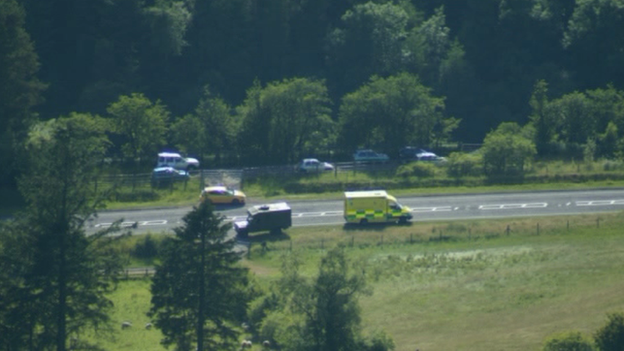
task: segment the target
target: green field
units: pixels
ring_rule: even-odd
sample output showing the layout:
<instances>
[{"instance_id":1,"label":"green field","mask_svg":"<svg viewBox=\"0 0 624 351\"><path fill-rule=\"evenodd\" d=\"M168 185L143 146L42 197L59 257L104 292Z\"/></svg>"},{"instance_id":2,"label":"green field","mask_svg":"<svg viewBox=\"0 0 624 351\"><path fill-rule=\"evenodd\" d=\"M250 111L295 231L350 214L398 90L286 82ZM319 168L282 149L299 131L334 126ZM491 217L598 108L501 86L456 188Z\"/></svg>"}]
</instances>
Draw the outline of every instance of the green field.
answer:
<instances>
[{"instance_id":1,"label":"green field","mask_svg":"<svg viewBox=\"0 0 624 351\"><path fill-rule=\"evenodd\" d=\"M416 223L406 226L375 227L350 229L339 226L293 228L281 237L271 239L264 248L258 243L270 237L257 236L249 256L244 261L259 281L268 284L279 275L279 267L284 255L296 254L304 260L303 274L314 274L319 259L328 249L337 245L344 246L347 254L365 270L374 293L360 299L365 333L383 329L394 339L397 351L412 351L417 348L428 351L468 350L540 350L544 340L554 333L577 330L590 335L606 321L606 313L624 310L624 214L602 214L585 216L468 221L445 223ZM116 331L115 340L101 340L103 347L118 350L159 350L159 331L142 328L148 320L145 314L149 307L149 282L145 280L131 280L122 284L117 292L112 295L116 308L113 317L117 327L125 320L133 321L134 328Z\"/></svg>"}]
</instances>

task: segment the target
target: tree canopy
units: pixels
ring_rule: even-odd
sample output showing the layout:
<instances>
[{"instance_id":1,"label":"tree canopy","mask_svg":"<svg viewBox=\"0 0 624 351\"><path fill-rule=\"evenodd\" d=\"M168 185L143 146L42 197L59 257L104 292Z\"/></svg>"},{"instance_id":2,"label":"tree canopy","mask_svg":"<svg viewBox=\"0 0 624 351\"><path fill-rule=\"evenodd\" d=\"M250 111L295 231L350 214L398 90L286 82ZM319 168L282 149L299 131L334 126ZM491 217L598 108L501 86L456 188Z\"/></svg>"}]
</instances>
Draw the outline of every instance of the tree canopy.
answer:
<instances>
[{"instance_id":1,"label":"tree canopy","mask_svg":"<svg viewBox=\"0 0 624 351\"><path fill-rule=\"evenodd\" d=\"M247 287L248 283L247 269L236 264L241 258L234 248L235 241L227 238L227 232L231 225L223 223L224 217L213 212L213 208L209 201L205 201L184 216L182 226L175 228L175 237L166 240L161 251L161 262L156 268L151 287L152 299L149 314L154 319L154 325L162 331L164 338L161 342L166 346L175 345L176 349L181 351L200 350L232 350L236 342L240 324L244 319L250 297Z\"/></svg>"}]
</instances>

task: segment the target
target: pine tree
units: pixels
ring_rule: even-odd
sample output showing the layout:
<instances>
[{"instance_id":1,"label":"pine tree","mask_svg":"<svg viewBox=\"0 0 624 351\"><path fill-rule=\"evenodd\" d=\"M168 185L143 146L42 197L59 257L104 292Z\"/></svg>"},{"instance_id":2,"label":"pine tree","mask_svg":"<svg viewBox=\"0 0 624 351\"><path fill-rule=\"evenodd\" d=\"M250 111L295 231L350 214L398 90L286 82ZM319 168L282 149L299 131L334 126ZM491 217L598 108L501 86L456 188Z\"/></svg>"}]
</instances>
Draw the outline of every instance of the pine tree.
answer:
<instances>
[{"instance_id":1,"label":"pine tree","mask_svg":"<svg viewBox=\"0 0 624 351\"><path fill-rule=\"evenodd\" d=\"M249 301L247 269L238 265L241 256L234 249L235 241L227 238L227 233L231 225L223 223L224 217L214 213L212 205L208 202L203 202L183 218L183 225L175 229L175 237L166 240L161 251L161 264L157 266L151 287L152 305L148 315L154 319L154 325L162 331L164 338L161 343L167 346L174 345L179 350L231 350L238 337L237 327L244 319Z\"/></svg>"}]
</instances>

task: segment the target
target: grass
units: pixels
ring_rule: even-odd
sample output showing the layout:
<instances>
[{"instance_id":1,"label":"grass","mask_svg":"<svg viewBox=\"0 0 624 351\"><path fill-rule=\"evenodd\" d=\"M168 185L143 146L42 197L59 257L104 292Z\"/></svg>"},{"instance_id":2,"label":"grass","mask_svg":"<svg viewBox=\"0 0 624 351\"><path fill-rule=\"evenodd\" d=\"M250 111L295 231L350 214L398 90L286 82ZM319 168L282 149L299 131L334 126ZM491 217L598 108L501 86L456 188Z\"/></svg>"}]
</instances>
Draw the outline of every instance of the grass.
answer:
<instances>
[{"instance_id":1,"label":"grass","mask_svg":"<svg viewBox=\"0 0 624 351\"><path fill-rule=\"evenodd\" d=\"M328 173L303 175L299 174L260 177L255 179L243 179L243 189L251 202L277 199L289 200L340 199L346 188L381 187L391 191L395 195L420 195L474 193L579 189L620 187L624 187L624 163L617 161L602 161L590 162L567 162L561 161L537 162L531 165L527 172L527 177L523 183L511 184L488 184L484 177L464 178L460 184L446 175L444 166L434 168L436 174L432 177L402 177L396 175L396 170L391 168L386 170ZM106 208L119 210L152 207L170 207L191 206L196 204L201 189L199 177L193 177L187 184L177 183L170 188L155 189L150 186L148 177L142 176L132 185L132 178L123 178L125 183L118 190L106 203ZM25 205L17 190L0 189L0 218L10 216ZM105 190L111 183L101 182L93 186L99 190Z\"/></svg>"},{"instance_id":2,"label":"grass","mask_svg":"<svg viewBox=\"0 0 624 351\"><path fill-rule=\"evenodd\" d=\"M383 329L394 339L397 351L412 351L417 348L428 351L463 350L540 350L545 339L554 333L577 330L589 335L604 324L608 312L624 311L624 233L621 229L624 224L624 214L593 215L492 220L461 221L449 223L416 223L404 226L374 226L366 228L333 226L291 228L282 237L252 236L255 244L243 264L250 268L258 281L268 284L279 276L279 269L283 256L295 254L304 261L303 274L314 276L319 260L329 248L341 245L353 261L359 263L358 269L365 269L373 295L360 298L364 331L368 333ZM130 319L137 328L119 331L116 342L105 344L112 350L160 350L157 330L142 330L149 304L148 282L144 281L131 281L122 284L121 289L112 295L116 304L115 323ZM266 249L258 244L266 240Z\"/></svg>"},{"instance_id":3,"label":"grass","mask_svg":"<svg viewBox=\"0 0 624 351\"><path fill-rule=\"evenodd\" d=\"M157 328L146 329L145 325L151 321L146 314L149 310L151 296L149 290L150 283L148 279L136 279L122 282L117 290L110 297L114 304L114 308L111 318L114 332L110 335L106 334L97 334L91 333L84 336L91 341L95 342L101 347L107 350L150 351L167 350L159 343L162 338L162 334ZM131 322L133 327L121 329L121 324L126 321Z\"/></svg>"}]
</instances>

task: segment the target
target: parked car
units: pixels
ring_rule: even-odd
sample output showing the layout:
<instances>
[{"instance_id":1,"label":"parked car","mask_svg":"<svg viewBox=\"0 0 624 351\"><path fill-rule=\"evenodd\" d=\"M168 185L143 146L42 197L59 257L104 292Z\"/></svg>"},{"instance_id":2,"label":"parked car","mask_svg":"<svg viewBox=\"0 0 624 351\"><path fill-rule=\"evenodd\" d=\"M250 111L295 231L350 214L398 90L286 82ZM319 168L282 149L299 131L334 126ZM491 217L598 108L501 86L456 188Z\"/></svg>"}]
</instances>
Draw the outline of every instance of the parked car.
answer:
<instances>
[{"instance_id":1,"label":"parked car","mask_svg":"<svg viewBox=\"0 0 624 351\"><path fill-rule=\"evenodd\" d=\"M242 237L246 237L250 233L255 232L268 231L272 234L277 234L281 232L281 230L286 229L292 226L292 214L291 209L285 201L280 203L277 203L253 206L249 208L247 212L248 216L246 220L242 221L238 221L234 223L234 228L237 234Z\"/></svg>"},{"instance_id":2,"label":"parked car","mask_svg":"<svg viewBox=\"0 0 624 351\"><path fill-rule=\"evenodd\" d=\"M236 205L241 204L245 204L246 200L246 195L242 191L233 189L229 187L223 186L212 186L204 188L200 195L200 201L209 201L214 204L231 204Z\"/></svg>"},{"instance_id":3,"label":"parked car","mask_svg":"<svg viewBox=\"0 0 624 351\"><path fill-rule=\"evenodd\" d=\"M151 185L154 187L168 186L174 182L181 182L188 181L190 178L189 173L183 170L178 170L172 167L158 167L153 170L151 176Z\"/></svg>"},{"instance_id":4,"label":"parked car","mask_svg":"<svg viewBox=\"0 0 624 351\"><path fill-rule=\"evenodd\" d=\"M158 154L157 167L172 167L177 169L190 170L199 168L199 162L196 158L182 157L179 153L167 152L163 152Z\"/></svg>"},{"instance_id":5,"label":"parked car","mask_svg":"<svg viewBox=\"0 0 624 351\"><path fill-rule=\"evenodd\" d=\"M311 158L303 159L297 166L297 170L305 173L312 172L333 171L335 167L331 164L326 162L322 162L317 159Z\"/></svg>"},{"instance_id":6,"label":"parked car","mask_svg":"<svg viewBox=\"0 0 624 351\"><path fill-rule=\"evenodd\" d=\"M421 148L412 147L408 146L403 148L399 152L399 157L402 162L420 161L439 162L445 162L446 158L438 156L434 153Z\"/></svg>"},{"instance_id":7,"label":"parked car","mask_svg":"<svg viewBox=\"0 0 624 351\"><path fill-rule=\"evenodd\" d=\"M386 154L382 153L378 153L370 149L362 149L357 151L353 154L353 158L356 163L383 163L388 162L389 158Z\"/></svg>"}]
</instances>

